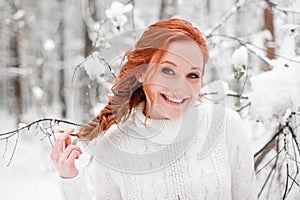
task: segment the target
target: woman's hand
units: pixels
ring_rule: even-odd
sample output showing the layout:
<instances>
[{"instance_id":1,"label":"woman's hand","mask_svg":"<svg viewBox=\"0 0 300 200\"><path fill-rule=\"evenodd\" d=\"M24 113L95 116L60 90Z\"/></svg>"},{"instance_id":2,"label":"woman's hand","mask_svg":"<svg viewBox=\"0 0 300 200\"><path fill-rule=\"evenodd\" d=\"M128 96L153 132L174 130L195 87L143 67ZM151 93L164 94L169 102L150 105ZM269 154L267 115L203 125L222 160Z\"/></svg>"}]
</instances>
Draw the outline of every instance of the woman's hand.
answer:
<instances>
[{"instance_id":1,"label":"woman's hand","mask_svg":"<svg viewBox=\"0 0 300 200\"><path fill-rule=\"evenodd\" d=\"M69 135L74 131L74 128L66 130L62 135L61 135L57 138L53 147L51 154L51 158L59 174L62 178L72 178L78 175L79 172L75 165L75 159L78 159L82 151L79 147L74 145L71 143L71 139Z\"/></svg>"}]
</instances>

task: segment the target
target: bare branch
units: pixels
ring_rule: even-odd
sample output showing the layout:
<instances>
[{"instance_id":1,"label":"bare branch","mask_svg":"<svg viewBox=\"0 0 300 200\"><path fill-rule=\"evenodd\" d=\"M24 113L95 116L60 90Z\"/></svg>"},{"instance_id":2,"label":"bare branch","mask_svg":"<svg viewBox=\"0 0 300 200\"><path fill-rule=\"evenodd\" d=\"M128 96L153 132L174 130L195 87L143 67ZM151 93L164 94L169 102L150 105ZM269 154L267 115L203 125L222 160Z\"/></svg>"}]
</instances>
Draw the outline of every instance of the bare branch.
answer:
<instances>
[{"instance_id":1,"label":"bare branch","mask_svg":"<svg viewBox=\"0 0 300 200\"><path fill-rule=\"evenodd\" d=\"M235 111L240 112L244 109L250 106L251 104L251 102L250 102L245 105L241 107L237 110Z\"/></svg>"},{"instance_id":2,"label":"bare branch","mask_svg":"<svg viewBox=\"0 0 300 200\"><path fill-rule=\"evenodd\" d=\"M286 128L290 125L289 124L287 121L286 124L282 126L281 124L279 127L279 129L274 135L261 149L255 153L254 157L256 157L273 141L274 140L275 140L277 136L283 132L285 128ZM297 112L292 112L288 117L288 119L292 117L291 116L295 115L296 113Z\"/></svg>"},{"instance_id":3,"label":"bare branch","mask_svg":"<svg viewBox=\"0 0 300 200\"><path fill-rule=\"evenodd\" d=\"M220 20L217 21L219 22L215 25L209 30L208 30L206 34L205 34L207 38L212 36L212 33L216 30L223 26L227 20L228 21L243 5L244 5L246 1L247 0L238 0L235 4L230 10L230 12L229 12Z\"/></svg>"},{"instance_id":4,"label":"bare branch","mask_svg":"<svg viewBox=\"0 0 300 200\"><path fill-rule=\"evenodd\" d=\"M35 124L37 124L44 121L49 121L50 123L52 122L56 124L63 123L76 126L81 126L81 124L79 124L65 120L57 119L47 118L43 118L45 119L40 119L33 122L25 126L19 128L12 131L1 133L0 134L0 140L2 140L7 139L16 134L22 130L26 129L28 130ZM73 135L76 136L78 135Z\"/></svg>"},{"instance_id":5,"label":"bare branch","mask_svg":"<svg viewBox=\"0 0 300 200\"><path fill-rule=\"evenodd\" d=\"M289 165L287 157L288 150L287 149L287 140L286 135L287 135L284 131L284 148L285 154L286 170L286 180L284 193L282 198L285 199L287 196L288 187L289 183Z\"/></svg>"},{"instance_id":6,"label":"bare branch","mask_svg":"<svg viewBox=\"0 0 300 200\"><path fill-rule=\"evenodd\" d=\"M271 6L279 11L283 12L285 14L291 13L292 14L296 14L300 15L300 12L292 10L289 9L284 7L278 6L279 5L270 1L268 1L271 5Z\"/></svg>"},{"instance_id":7,"label":"bare branch","mask_svg":"<svg viewBox=\"0 0 300 200\"><path fill-rule=\"evenodd\" d=\"M7 166L8 167L11 163L13 157L15 153L17 145L19 139L19 135L20 135L19 131L17 132L17 136L14 146L13 151L10 158L8 163ZM6 144L7 146L7 143Z\"/></svg>"},{"instance_id":8,"label":"bare branch","mask_svg":"<svg viewBox=\"0 0 300 200\"><path fill-rule=\"evenodd\" d=\"M270 59L263 55L258 52L257 50L261 50L265 52L267 52L267 50L266 49L253 44L249 42L244 41L239 38L235 36L231 36L223 34L212 34L208 37L222 37L230 39L236 41L241 45L247 48L249 51L250 52L255 55L259 58L264 62L269 65L274 66ZM293 59L285 56L283 56L279 54L273 53L273 55L277 57L282 58L290 62L299 63L300 63L300 60Z\"/></svg>"}]
</instances>

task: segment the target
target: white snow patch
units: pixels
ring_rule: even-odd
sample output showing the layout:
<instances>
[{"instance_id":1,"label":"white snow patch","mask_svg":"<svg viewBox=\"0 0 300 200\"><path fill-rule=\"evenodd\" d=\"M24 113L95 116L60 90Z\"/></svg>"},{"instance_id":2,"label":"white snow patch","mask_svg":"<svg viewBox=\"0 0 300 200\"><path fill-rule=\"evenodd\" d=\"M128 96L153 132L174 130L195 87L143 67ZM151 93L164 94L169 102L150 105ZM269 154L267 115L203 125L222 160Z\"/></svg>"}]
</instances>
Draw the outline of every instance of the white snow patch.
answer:
<instances>
[{"instance_id":1,"label":"white snow patch","mask_svg":"<svg viewBox=\"0 0 300 200\"><path fill-rule=\"evenodd\" d=\"M106 69L106 64L98 57L100 56L98 52L94 52L91 56L88 57L86 61L82 64L86 72L90 78L91 79L95 79L100 78L101 75L105 72L107 68Z\"/></svg>"},{"instance_id":2,"label":"white snow patch","mask_svg":"<svg viewBox=\"0 0 300 200\"><path fill-rule=\"evenodd\" d=\"M45 51L50 51L54 50L55 46L56 46L55 42L51 39L47 39L43 44L43 47Z\"/></svg>"}]
</instances>

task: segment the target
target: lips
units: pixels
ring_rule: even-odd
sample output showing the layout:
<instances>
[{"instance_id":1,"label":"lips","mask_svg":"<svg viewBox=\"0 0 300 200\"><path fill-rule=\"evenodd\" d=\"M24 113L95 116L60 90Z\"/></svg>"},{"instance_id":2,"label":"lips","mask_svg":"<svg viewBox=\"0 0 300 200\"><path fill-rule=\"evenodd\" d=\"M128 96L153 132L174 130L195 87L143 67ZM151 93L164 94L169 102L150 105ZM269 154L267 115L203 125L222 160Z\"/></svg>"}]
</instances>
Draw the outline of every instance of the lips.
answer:
<instances>
[{"instance_id":1,"label":"lips","mask_svg":"<svg viewBox=\"0 0 300 200\"><path fill-rule=\"evenodd\" d=\"M181 104L189 98L180 98L168 95L164 93L160 93L161 95L166 101L177 104Z\"/></svg>"}]
</instances>

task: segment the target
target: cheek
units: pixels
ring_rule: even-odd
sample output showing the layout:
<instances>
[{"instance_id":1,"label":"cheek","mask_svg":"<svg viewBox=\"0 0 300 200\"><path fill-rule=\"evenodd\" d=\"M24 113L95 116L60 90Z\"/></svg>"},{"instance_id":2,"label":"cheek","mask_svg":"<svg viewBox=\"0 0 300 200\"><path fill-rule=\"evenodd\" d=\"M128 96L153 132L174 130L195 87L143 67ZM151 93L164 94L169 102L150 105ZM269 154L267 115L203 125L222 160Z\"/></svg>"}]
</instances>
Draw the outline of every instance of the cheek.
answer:
<instances>
[{"instance_id":1,"label":"cheek","mask_svg":"<svg viewBox=\"0 0 300 200\"><path fill-rule=\"evenodd\" d=\"M147 89L147 90L146 94L147 100L148 101L151 99L155 101L156 101L157 97L157 95L159 88L157 85L153 84L147 84L149 85L145 86Z\"/></svg>"},{"instance_id":2,"label":"cheek","mask_svg":"<svg viewBox=\"0 0 300 200\"><path fill-rule=\"evenodd\" d=\"M200 95L200 91L202 87L202 83L200 81L199 83L193 84L191 86L194 96L199 96Z\"/></svg>"}]
</instances>

